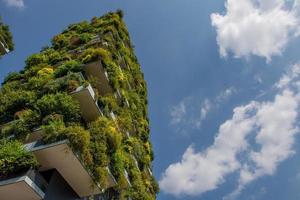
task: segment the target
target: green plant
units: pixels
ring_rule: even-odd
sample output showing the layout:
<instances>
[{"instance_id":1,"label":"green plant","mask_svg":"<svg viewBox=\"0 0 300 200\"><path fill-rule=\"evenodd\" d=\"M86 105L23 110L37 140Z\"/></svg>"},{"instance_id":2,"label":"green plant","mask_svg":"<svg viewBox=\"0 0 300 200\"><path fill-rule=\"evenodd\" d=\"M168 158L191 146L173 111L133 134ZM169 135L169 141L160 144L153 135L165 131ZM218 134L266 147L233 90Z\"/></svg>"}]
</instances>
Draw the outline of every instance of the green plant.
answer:
<instances>
[{"instance_id":1,"label":"green plant","mask_svg":"<svg viewBox=\"0 0 300 200\"><path fill-rule=\"evenodd\" d=\"M68 74L63 77L48 81L48 83L43 86L43 93L52 93L63 92L65 91L70 93L71 92L72 92L80 86L85 84L86 83L80 73L76 73L70 72Z\"/></svg>"},{"instance_id":2,"label":"green plant","mask_svg":"<svg viewBox=\"0 0 300 200\"><path fill-rule=\"evenodd\" d=\"M62 48L68 45L69 40L68 39L64 34L60 34L56 36L52 39L52 42L51 40L54 49Z\"/></svg>"},{"instance_id":3,"label":"green plant","mask_svg":"<svg viewBox=\"0 0 300 200\"><path fill-rule=\"evenodd\" d=\"M14 119L14 114L19 111L23 109L25 109L29 107L33 107L31 105L35 102L37 98L36 93L32 91L20 90L11 90L4 93L0 93L0 121L1 123L5 123L10 121Z\"/></svg>"},{"instance_id":4,"label":"green plant","mask_svg":"<svg viewBox=\"0 0 300 200\"><path fill-rule=\"evenodd\" d=\"M70 72L81 72L83 71L82 64L79 62L75 60L72 60L68 61L64 63L57 68L54 73L55 77L58 78L66 75Z\"/></svg>"},{"instance_id":5,"label":"green plant","mask_svg":"<svg viewBox=\"0 0 300 200\"><path fill-rule=\"evenodd\" d=\"M42 98L37 101L36 105L39 110L40 110L42 117L45 117L50 114L59 114L63 116L63 118L64 122L68 123L73 122L80 122L81 117L80 116L80 112L79 103L75 100L69 95L65 93L57 93L55 94L51 94L43 96Z\"/></svg>"},{"instance_id":6,"label":"green plant","mask_svg":"<svg viewBox=\"0 0 300 200\"><path fill-rule=\"evenodd\" d=\"M23 74L22 74L18 72L12 72L8 74L5 78L2 84L8 83L9 82L17 80L21 80L23 78Z\"/></svg>"},{"instance_id":7,"label":"green plant","mask_svg":"<svg viewBox=\"0 0 300 200\"><path fill-rule=\"evenodd\" d=\"M0 143L0 178L4 178L10 175L17 174L24 171L37 166L38 164L36 160L32 154L26 151L21 143L17 141L13 141L1 140Z\"/></svg>"},{"instance_id":8,"label":"green plant","mask_svg":"<svg viewBox=\"0 0 300 200\"><path fill-rule=\"evenodd\" d=\"M28 57L25 62L26 63L26 67L24 68L28 69L33 66L40 64L46 63L48 61L45 55L44 55L40 53L36 54L34 54Z\"/></svg>"},{"instance_id":9,"label":"green plant","mask_svg":"<svg viewBox=\"0 0 300 200\"><path fill-rule=\"evenodd\" d=\"M83 63L87 63L99 60L103 59L102 60L104 61L108 59L109 59L110 55L110 53L106 50L101 48L93 49L95 48L90 48L86 50L85 50L81 57L81 60Z\"/></svg>"}]
</instances>

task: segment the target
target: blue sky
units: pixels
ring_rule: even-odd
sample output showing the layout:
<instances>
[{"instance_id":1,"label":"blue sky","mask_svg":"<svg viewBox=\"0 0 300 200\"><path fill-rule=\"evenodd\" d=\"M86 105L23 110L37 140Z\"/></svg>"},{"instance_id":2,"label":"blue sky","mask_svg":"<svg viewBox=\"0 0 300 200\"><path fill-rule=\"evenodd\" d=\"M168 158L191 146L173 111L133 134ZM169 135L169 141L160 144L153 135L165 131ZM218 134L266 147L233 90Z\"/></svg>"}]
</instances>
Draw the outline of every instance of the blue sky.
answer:
<instances>
[{"instance_id":1,"label":"blue sky","mask_svg":"<svg viewBox=\"0 0 300 200\"><path fill-rule=\"evenodd\" d=\"M278 200L298 200L300 196L299 188L300 182L300 152L298 124L300 100L299 83L299 33L300 29L298 0L190 0L186 1L178 0L133 0L127 1L115 0L111 1L97 0L49 0L38 1L34 0L0 0L1 14L5 22L9 24L14 36L16 47L15 51L0 59L0 81L9 72L22 69L27 56L38 51L44 46L48 44L51 37L60 32L69 24L92 18L120 8L125 11L125 19L148 85L152 141L155 153L154 173L161 186L161 192L158 196L159 200L181 199L186 200L220 200L224 199L263 200L267 199Z\"/></svg>"}]
</instances>

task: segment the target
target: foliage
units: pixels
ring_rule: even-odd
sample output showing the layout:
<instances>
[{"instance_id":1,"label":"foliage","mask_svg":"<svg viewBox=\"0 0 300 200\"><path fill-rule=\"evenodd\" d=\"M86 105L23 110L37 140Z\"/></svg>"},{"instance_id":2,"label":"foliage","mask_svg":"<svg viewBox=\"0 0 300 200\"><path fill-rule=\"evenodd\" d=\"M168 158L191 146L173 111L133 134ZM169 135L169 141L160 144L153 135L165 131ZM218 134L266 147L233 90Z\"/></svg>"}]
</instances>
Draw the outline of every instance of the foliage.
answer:
<instances>
[{"instance_id":1,"label":"foliage","mask_svg":"<svg viewBox=\"0 0 300 200\"><path fill-rule=\"evenodd\" d=\"M67 37L64 34L60 34L56 36L52 39L52 42L51 40L54 49L63 48L63 47L68 45L68 41L69 42Z\"/></svg>"},{"instance_id":2,"label":"foliage","mask_svg":"<svg viewBox=\"0 0 300 200\"><path fill-rule=\"evenodd\" d=\"M120 10L115 13L109 13L101 18L94 17L90 23L86 21L71 25L60 34L52 38L52 46L44 48L41 52L28 57L24 71L10 74L4 81L0 94L0 123L16 120L2 130L2 135L7 136L14 134L19 139L26 137L36 127L41 126L43 131L43 142L50 143L68 139L72 148L79 156L84 165L88 168L92 175L94 180L106 189L109 167L118 184L107 192L111 199L153 200L159 190L158 185L153 176L146 170L151 167L151 162L154 158L149 137L150 130L148 117L146 84L137 59L134 53L126 26L122 19L124 14ZM78 87L89 83L83 77L88 76L96 94L103 94L96 89L101 82L96 77L85 74L84 65L95 61L101 62L108 75L109 83L114 92L100 96L96 95L96 101L104 115L92 122L87 123L81 119L79 103L71 97L70 93ZM131 184L128 184L124 173L127 170ZM112 111L115 115L114 120L110 115Z\"/></svg>"},{"instance_id":3,"label":"foliage","mask_svg":"<svg viewBox=\"0 0 300 200\"><path fill-rule=\"evenodd\" d=\"M30 109L26 109L16 113L15 116L18 119L11 123L6 127L2 130L2 134L8 136L12 136L13 134L16 138L24 140L31 132L33 128L34 128L38 125L40 121L40 117L38 113L37 112Z\"/></svg>"},{"instance_id":4,"label":"foliage","mask_svg":"<svg viewBox=\"0 0 300 200\"><path fill-rule=\"evenodd\" d=\"M99 60L105 60L109 59L110 55L110 53L106 50L102 48L96 48L98 49L90 48L86 50L85 50L81 57L81 61L84 63L87 63Z\"/></svg>"},{"instance_id":5,"label":"foliage","mask_svg":"<svg viewBox=\"0 0 300 200\"><path fill-rule=\"evenodd\" d=\"M17 72L12 72L8 74L5 78L2 84L4 84L12 81L19 80L23 78L23 75L21 73Z\"/></svg>"},{"instance_id":6,"label":"foliage","mask_svg":"<svg viewBox=\"0 0 300 200\"><path fill-rule=\"evenodd\" d=\"M1 141L0 142L0 177L3 178L10 175L17 174L26 170L36 167L38 163L32 154L28 152L24 149L23 144L17 141L11 141L3 140Z\"/></svg>"},{"instance_id":7,"label":"foliage","mask_svg":"<svg viewBox=\"0 0 300 200\"><path fill-rule=\"evenodd\" d=\"M69 61L68 61L64 63L57 68L54 73L56 78L58 78L66 75L70 72L79 72L83 71L82 66L82 64L80 62L73 60Z\"/></svg>"},{"instance_id":8,"label":"foliage","mask_svg":"<svg viewBox=\"0 0 300 200\"><path fill-rule=\"evenodd\" d=\"M51 94L43 96L42 98L37 101L36 105L39 110L40 110L42 117L45 117L54 113L62 115L63 117L64 122L68 123L73 122L80 122L80 112L79 103L75 100L69 95L65 93L58 93L54 94Z\"/></svg>"},{"instance_id":9,"label":"foliage","mask_svg":"<svg viewBox=\"0 0 300 200\"><path fill-rule=\"evenodd\" d=\"M35 66L39 64L42 64L47 62L47 57L45 55L38 53L39 54L34 54L28 57L25 62L26 64L26 65L25 69L29 69L30 67Z\"/></svg>"},{"instance_id":10,"label":"foliage","mask_svg":"<svg viewBox=\"0 0 300 200\"><path fill-rule=\"evenodd\" d=\"M37 98L36 94L32 91L18 90L12 91L14 90L11 90L4 93L0 92L0 121L3 123L8 122L14 119L14 117L15 113L19 111L28 107L32 107L31 105L35 102Z\"/></svg>"},{"instance_id":11,"label":"foliage","mask_svg":"<svg viewBox=\"0 0 300 200\"><path fill-rule=\"evenodd\" d=\"M71 145L74 150L74 151L79 152L86 164L90 164L92 159L90 153L89 155L90 136L89 132L79 125L75 124L72 125L68 127L67 128L62 120L55 120L53 121L48 121L50 122L46 125L42 125L43 135L43 141L47 143L51 143L62 140L67 139L69 140Z\"/></svg>"},{"instance_id":12,"label":"foliage","mask_svg":"<svg viewBox=\"0 0 300 200\"><path fill-rule=\"evenodd\" d=\"M62 92L66 91L70 93L77 89L80 86L84 84L85 84L85 82L81 74L79 73L68 72L70 73L66 75L66 76L52 80L48 81L48 83L43 86L43 92L46 93L51 93Z\"/></svg>"}]
</instances>

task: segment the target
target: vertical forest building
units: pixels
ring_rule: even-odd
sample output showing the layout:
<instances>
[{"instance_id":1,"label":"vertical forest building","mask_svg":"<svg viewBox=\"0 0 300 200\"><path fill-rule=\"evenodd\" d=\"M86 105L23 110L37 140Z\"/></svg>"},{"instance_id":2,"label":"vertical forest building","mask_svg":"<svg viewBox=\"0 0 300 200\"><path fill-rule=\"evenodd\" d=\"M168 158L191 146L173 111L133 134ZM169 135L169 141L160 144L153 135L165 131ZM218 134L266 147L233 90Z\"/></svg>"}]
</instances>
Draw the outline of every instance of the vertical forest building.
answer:
<instances>
[{"instance_id":1,"label":"vertical forest building","mask_svg":"<svg viewBox=\"0 0 300 200\"><path fill-rule=\"evenodd\" d=\"M10 33L9 27L2 22L1 18L0 17L0 57L8 53L14 49L14 46L11 31Z\"/></svg>"},{"instance_id":2,"label":"vertical forest building","mask_svg":"<svg viewBox=\"0 0 300 200\"><path fill-rule=\"evenodd\" d=\"M60 34L55 36L50 47L44 47L40 53L29 56L25 62L24 71L10 73L4 80L0 93L0 129L1 133L0 148L0 200L147 200L154 200L158 191L158 185L152 174L153 153L149 137L149 125L147 103L147 89L143 74L133 49L126 26L122 19L122 10L98 18L94 17L90 22L86 21L71 25Z\"/></svg>"}]
</instances>

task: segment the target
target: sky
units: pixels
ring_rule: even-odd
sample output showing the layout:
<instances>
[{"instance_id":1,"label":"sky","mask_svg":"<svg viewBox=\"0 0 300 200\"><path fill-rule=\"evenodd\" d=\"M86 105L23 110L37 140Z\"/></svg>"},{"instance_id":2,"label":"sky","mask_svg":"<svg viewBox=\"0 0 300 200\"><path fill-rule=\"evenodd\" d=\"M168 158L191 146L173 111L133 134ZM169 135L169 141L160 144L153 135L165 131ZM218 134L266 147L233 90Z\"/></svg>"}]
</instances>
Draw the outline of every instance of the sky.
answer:
<instances>
[{"instance_id":1,"label":"sky","mask_svg":"<svg viewBox=\"0 0 300 200\"><path fill-rule=\"evenodd\" d=\"M59 33L68 25L119 9L123 10L132 41L148 85L151 137L155 154L154 173L160 185L161 191L158 196L157 200L267 200L298 200L300 196L299 188L300 182L300 137L299 132L300 82L300 9L299 0L166 0L132 0L128 1L116 0L107 1L101 0L45 0L41 1L31 0L0 0L0 12L3 19L10 27L14 37L15 50L0 60L0 82L8 72L22 70L25 58L33 53L40 51L41 47L48 45L51 37Z\"/></svg>"}]
</instances>

